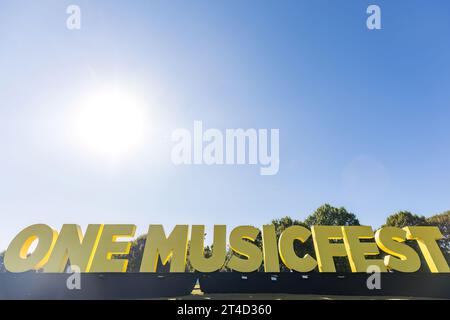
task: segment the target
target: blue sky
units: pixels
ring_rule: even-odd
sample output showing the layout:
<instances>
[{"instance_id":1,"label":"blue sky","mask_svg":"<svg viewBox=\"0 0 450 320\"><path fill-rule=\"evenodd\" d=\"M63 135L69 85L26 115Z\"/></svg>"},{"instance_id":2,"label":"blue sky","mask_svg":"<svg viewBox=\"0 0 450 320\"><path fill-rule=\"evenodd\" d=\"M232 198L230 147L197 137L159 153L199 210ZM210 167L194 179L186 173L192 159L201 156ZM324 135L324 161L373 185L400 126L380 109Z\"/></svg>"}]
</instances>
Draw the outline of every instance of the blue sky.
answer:
<instances>
[{"instance_id":1,"label":"blue sky","mask_svg":"<svg viewBox=\"0 0 450 320\"><path fill-rule=\"evenodd\" d=\"M450 127L448 121L450 114L450 4L445 1L236 1L2 1L0 5L0 203L0 248L5 248L14 235L27 225L45 222L59 229L62 223L133 223L138 225L138 233L145 233L148 224L163 223L169 229L175 224L226 224L230 226L249 224L259 226L285 214L302 220L323 203L345 207L359 217L362 223L378 227L388 215L401 209L428 216L450 209ZM74 147L71 142L70 121L82 96L104 86L123 88L140 97L149 115L149 134L142 146L124 161L112 165L107 160ZM194 120L201 120L207 128L280 128L280 172L274 176L261 176L255 166L175 166L170 162L171 132L177 128L192 128ZM366 27L366 7L374 2L382 9L382 31L369 31ZM82 30L71 31L66 28L66 7L72 3L81 6Z\"/></svg>"}]
</instances>

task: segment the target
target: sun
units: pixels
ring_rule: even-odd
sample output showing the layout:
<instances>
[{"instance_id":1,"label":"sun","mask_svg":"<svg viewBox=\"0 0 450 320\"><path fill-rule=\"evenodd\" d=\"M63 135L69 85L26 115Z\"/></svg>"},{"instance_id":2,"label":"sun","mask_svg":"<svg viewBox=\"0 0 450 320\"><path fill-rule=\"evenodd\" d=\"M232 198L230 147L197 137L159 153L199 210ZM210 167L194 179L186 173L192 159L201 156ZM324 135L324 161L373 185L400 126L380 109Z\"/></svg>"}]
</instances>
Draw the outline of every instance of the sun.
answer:
<instances>
[{"instance_id":1,"label":"sun","mask_svg":"<svg viewBox=\"0 0 450 320\"><path fill-rule=\"evenodd\" d=\"M144 108L134 95L120 90L102 90L86 97L77 108L74 121L75 123L75 133L77 142L89 151L113 160L128 155L142 144L146 130L146 116Z\"/></svg>"}]
</instances>

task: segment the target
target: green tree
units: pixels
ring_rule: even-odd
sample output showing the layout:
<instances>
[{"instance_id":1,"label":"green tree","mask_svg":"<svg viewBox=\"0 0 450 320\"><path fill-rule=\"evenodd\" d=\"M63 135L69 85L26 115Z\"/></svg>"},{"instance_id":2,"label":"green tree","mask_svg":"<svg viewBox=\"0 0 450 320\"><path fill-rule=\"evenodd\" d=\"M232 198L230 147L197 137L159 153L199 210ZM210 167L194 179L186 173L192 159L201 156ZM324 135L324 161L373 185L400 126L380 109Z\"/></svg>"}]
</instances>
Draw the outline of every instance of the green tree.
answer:
<instances>
[{"instance_id":1,"label":"green tree","mask_svg":"<svg viewBox=\"0 0 450 320\"><path fill-rule=\"evenodd\" d=\"M123 258L128 259L129 263L128 262L127 272L139 272L145 246L146 240L146 236L144 235L139 237L132 243L132 245L129 254L120 258Z\"/></svg>"},{"instance_id":2,"label":"green tree","mask_svg":"<svg viewBox=\"0 0 450 320\"><path fill-rule=\"evenodd\" d=\"M408 211L400 211L387 217L386 222L384 226L389 226L401 228L408 226L425 226L429 225L429 224L424 216L420 216L412 213ZM421 268L418 270L421 272L428 272L428 266L420 250L416 241L412 240L408 240L404 242L414 249L419 255L421 262ZM386 256L383 253L382 256Z\"/></svg>"},{"instance_id":3,"label":"green tree","mask_svg":"<svg viewBox=\"0 0 450 320\"><path fill-rule=\"evenodd\" d=\"M349 213L344 207L337 208L332 206L328 204L324 204L315 211L314 213L307 217L304 223L309 227L316 225L341 226L360 225L359 221L353 213Z\"/></svg>"},{"instance_id":4,"label":"green tree","mask_svg":"<svg viewBox=\"0 0 450 320\"><path fill-rule=\"evenodd\" d=\"M279 219L276 219L272 220L271 225L272 223L275 227L277 237L279 237L284 230L290 227L295 225L306 226L305 223L299 220L292 219L291 217L287 216L284 217Z\"/></svg>"},{"instance_id":5,"label":"green tree","mask_svg":"<svg viewBox=\"0 0 450 320\"><path fill-rule=\"evenodd\" d=\"M408 211L401 211L399 212L391 215L386 219L386 223L385 226L392 226L402 228L406 226L424 226L429 225L426 218L424 216L420 216L412 213Z\"/></svg>"},{"instance_id":6,"label":"green tree","mask_svg":"<svg viewBox=\"0 0 450 320\"><path fill-rule=\"evenodd\" d=\"M307 227L305 223L299 220L295 220L288 216L279 219L275 219L271 222L275 227L276 236L278 241L280 236L283 231L292 226L297 225ZM294 250L298 256L302 257L307 254L311 254L314 258L314 254L313 243L311 237L304 244L299 241L294 241ZM282 262L280 258L279 263L281 272L285 272L290 271ZM261 268L263 271L263 266Z\"/></svg>"},{"instance_id":7,"label":"green tree","mask_svg":"<svg viewBox=\"0 0 450 320\"><path fill-rule=\"evenodd\" d=\"M194 272L195 270L192 266L192 265L190 261L190 240L188 243L187 253L186 268L186 272ZM213 250L213 244L211 247L207 245L205 246L204 247L204 256L205 258L209 258L212 256ZM206 234L205 235L206 237Z\"/></svg>"},{"instance_id":8,"label":"green tree","mask_svg":"<svg viewBox=\"0 0 450 320\"><path fill-rule=\"evenodd\" d=\"M440 246L443 250L444 254L446 257L448 262L450 263L450 211L446 211L446 212L427 218L427 221L430 225L437 226L440 230L444 238L443 240L439 241Z\"/></svg>"},{"instance_id":9,"label":"green tree","mask_svg":"<svg viewBox=\"0 0 450 320\"><path fill-rule=\"evenodd\" d=\"M361 225L355 214L349 212L343 207L337 208L332 206L328 204L325 204L320 207L312 214L306 218L305 223L309 228L315 225L338 226L348 226ZM337 272L351 272L351 270L348 259L347 257L335 257L334 259ZM311 255L315 257L314 249L311 254ZM337 242L342 242L342 240L334 240Z\"/></svg>"}]
</instances>

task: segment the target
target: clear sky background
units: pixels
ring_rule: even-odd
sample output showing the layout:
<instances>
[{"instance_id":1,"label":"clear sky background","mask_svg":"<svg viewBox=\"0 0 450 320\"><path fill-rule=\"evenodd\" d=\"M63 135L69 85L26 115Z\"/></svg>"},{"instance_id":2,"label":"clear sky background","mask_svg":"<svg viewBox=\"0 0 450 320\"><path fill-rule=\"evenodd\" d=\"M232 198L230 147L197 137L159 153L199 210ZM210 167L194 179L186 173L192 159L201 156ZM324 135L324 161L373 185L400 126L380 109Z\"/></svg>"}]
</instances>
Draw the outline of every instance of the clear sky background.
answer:
<instances>
[{"instance_id":1,"label":"clear sky background","mask_svg":"<svg viewBox=\"0 0 450 320\"><path fill-rule=\"evenodd\" d=\"M345 207L357 215L363 224L379 227L388 215L402 209L428 216L450 209L450 3L446 1L363 1L255 1L12 1L0 0L0 248L4 249L21 228L36 223L47 223L58 229L64 223L137 223L139 234L146 232L147 224L194 224L261 225L286 214L302 220L324 203ZM170 159L172 131L177 128L192 128L194 120L202 120L206 128L280 128L280 172L274 176L260 176L258 166L174 166ZM146 110L148 133L141 146L120 161L115 162L73 144L72 122L83 97L105 86L120 88L140 98ZM373 3L381 6L383 30L370 32L366 27L366 7ZM82 30L71 31L66 28L66 7L71 3L80 5L82 12Z\"/></svg>"}]
</instances>

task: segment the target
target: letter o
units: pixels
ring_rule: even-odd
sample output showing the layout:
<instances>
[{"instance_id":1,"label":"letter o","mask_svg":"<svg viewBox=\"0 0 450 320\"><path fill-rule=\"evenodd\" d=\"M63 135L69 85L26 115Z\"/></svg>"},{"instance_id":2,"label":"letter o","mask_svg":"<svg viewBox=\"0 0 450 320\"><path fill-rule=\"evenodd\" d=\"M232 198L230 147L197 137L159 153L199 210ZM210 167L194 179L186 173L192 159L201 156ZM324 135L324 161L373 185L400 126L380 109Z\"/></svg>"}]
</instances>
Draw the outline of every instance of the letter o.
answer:
<instances>
[{"instance_id":1,"label":"letter o","mask_svg":"<svg viewBox=\"0 0 450 320\"><path fill-rule=\"evenodd\" d=\"M5 268L9 271L18 273L33 270L37 270L43 267L47 263L57 238L58 234L57 232L47 225L43 224L35 224L24 229L12 240L5 254L4 261ZM29 256L28 254L31 244L37 239L38 243L34 251Z\"/></svg>"}]
</instances>

